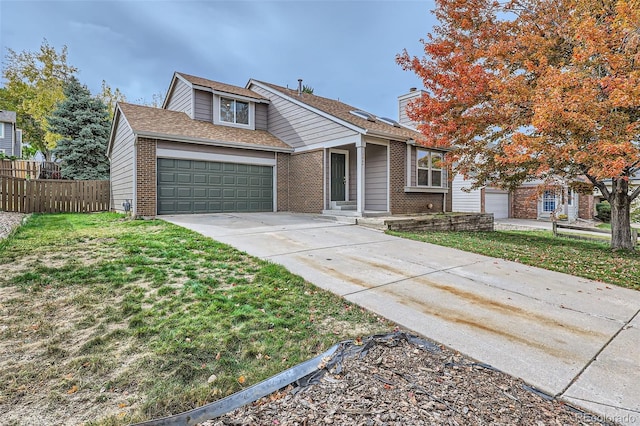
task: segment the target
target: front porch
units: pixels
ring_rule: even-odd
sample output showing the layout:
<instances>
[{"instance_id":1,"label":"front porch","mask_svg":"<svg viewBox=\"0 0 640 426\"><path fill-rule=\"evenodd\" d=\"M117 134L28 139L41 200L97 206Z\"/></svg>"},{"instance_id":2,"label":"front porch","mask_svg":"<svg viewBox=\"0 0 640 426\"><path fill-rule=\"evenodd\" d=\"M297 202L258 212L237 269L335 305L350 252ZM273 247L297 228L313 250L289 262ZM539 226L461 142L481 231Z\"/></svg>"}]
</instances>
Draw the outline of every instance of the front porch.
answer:
<instances>
[{"instance_id":1,"label":"front porch","mask_svg":"<svg viewBox=\"0 0 640 426\"><path fill-rule=\"evenodd\" d=\"M343 145L325 149L324 179L325 191L323 214L335 216L360 217L371 216L384 216L390 214L390 158L389 141L369 142L360 141L356 143Z\"/></svg>"},{"instance_id":2,"label":"front porch","mask_svg":"<svg viewBox=\"0 0 640 426\"><path fill-rule=\"evenodd\" d=\"M322 210L322 215L332 216L355 217L379 217L388 216L391 214L387 211L368 211L366 210L362 212L357 212L357 205L356 201L332 201L329 209Z\"/></svg>"},{"instance_id":3,"label":"front porch","mask_svg":"<svg viewBox=\"0 0 640 426\"><path fill-rule=\"evenodd\" d=\"M429 213L451 211L451 190L448 184L447 170L442 163L444 152L419 146L413 141L404 142L371 137L367 137L350 143L337 144L323 149L322 185L323 185L322 213L333 216L374 217L402 214Z\"/></svg>"}]
</instances>

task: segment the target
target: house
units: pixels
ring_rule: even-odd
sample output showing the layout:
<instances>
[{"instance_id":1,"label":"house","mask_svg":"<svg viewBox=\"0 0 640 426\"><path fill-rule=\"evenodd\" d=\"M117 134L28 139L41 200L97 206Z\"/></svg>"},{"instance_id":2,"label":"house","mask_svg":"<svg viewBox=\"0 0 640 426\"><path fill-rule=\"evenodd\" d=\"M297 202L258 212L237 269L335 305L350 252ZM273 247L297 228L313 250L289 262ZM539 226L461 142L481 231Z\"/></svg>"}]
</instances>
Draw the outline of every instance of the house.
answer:
<instances>
[{"instance_id":1,"label":"house","mask_svg":"<svg viewBox=\"0 0 640 426\"><path fill-rule=\"evenodd\" d=\"M0 110L0 154L3 154L8 157L13 157L20 158L22 154L21 146L22 144L22 131L16 128L16 112Z\"/></svg>"},{"instance_id":2,"label":"house","mask_svg":"<svg viewBox=\"0 0 640 426\"><path fill-rule=\"evenodd\" d=\"M636 172L631 175L628 180L629 186L629 193L637 189L640 185L640 172ZM634 211L637 218L640 213L640 197L636 197L631 203L630 207L633 215ZM607 201L601 191L596 187L594 190L594 203L596 204L601 203ZM612 191L612 179L605 179L603 182L609 191Z\"/></svg>"},{"instance_id":3,"label":"house","mask_svg":"<svg viewBox=\"0 0 640 426\"><path fill-rule=\"evenodd\" d=\"M357 216L449 211L452 205L446 169L441 166L445 150L424 148L420 133L388 118L379 117L336 100L302 92L301 79L296 90L251 78L244 88L176 72L173 76L162 109L123 103L117 104L107 153L111 161L111 209L123 212L123 204L130 203L134 215L144 217L166 214L228 212L282 211L337 214Z\"/></svg>"},{"instance_id":4,"label":"house","mask_svg":"<svg viewBox=\"0 0 640 426\"><path fill-rule=\"evenodd\" d=\"M579 218L584 219L591 219L594 215L594 197L590 195L579 194L566 185L554 190L545 190L540 194L539 188L543 181L529 181L510 192L496 187L488 186L476 189L471 189L472 182L461 175L455 174L451 182L452 198L452 211L459 212L472 212L493 213L495 219L509 218L548 220L555 211L555 215L565 214L570 221L574 221ZM406 110L411 101L422 95L423 91L412 87L409 92L398 97L399 113L399 122L403 125L413 128L417 125L407 115Z\"/></svg>"}]
</instances>

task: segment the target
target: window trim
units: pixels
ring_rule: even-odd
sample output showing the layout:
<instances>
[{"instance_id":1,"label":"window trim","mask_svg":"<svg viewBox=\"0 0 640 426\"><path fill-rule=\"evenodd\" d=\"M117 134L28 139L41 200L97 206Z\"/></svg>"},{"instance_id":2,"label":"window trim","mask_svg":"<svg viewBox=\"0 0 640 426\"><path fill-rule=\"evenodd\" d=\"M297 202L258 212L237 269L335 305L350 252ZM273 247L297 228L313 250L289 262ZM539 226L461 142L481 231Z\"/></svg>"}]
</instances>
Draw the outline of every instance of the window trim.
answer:
<instances>
[{"instance_id":1,"label":"window trim","mask_svg":"<svg viewBox=\"0 0 640 426\"><path fill-rule=\"evenodd\" d=\"M448 189L446 178L446 172L445 168L433 168L433 158L434 154L440 157L440 161L444 161L444 155L442 152L421 148L416 148L415 159L416 159L415 168L416 166L415 175L415 188L431 188ZM426 153L428 158L428 167L421 167L419 163L419 155L420 151ZM419 184L419 170L427 170L427 185ZM437 186L432 185L432 176L433 171L440 172L440 177L441 183Z\"/></svg>"},{"instance_id":2,"label":"window trim","mask_svg":"<svg viewBox=\"0 0 640 426\"><path fill-rule=\"evenodd\" d=\"M246 101L240 100L234 98L221 96L220 95L218 105L218 120L220 124L249 128L251 125L251 103ZM234 121L227 121L222 119L222 107L224 100L228 100L233 102L233 115ZM247 105L247 123L241 123L237 122L237 110L236 106L238 102L240 102Z\"/></svg>"},{"instance_id":3,"label":"window trim","mask_svg":"<svg viewBox=\"0 0 640 426\"><path fill-rule=\"evenodd\" d=\"M543 213L550 213L554 212L557 208L559 203L558 202L557 195L555 191L549 190L545 190L542 197L542 209ZM553 206L553 209L549 210L548 211L547 206Z\"/></svg>"}]
</instances>

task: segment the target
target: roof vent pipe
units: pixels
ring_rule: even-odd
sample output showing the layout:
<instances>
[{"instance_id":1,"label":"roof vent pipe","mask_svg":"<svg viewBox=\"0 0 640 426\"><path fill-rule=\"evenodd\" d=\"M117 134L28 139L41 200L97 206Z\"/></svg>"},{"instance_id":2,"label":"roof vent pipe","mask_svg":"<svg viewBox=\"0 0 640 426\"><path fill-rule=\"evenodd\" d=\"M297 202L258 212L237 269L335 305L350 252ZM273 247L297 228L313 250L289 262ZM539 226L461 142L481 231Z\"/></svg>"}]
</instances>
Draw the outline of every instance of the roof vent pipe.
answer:
<instances>
[{"instance_id":1,"label":"roof vent pipe","mask_svg":"<svg viewBox=\"0 0 640 426\"><path fill-rule=\"evenodd\" d=\"M298 81L298 95L300 96L302 93L302 81L304 80L299 78Z\"/></svg>"}]
</instances>

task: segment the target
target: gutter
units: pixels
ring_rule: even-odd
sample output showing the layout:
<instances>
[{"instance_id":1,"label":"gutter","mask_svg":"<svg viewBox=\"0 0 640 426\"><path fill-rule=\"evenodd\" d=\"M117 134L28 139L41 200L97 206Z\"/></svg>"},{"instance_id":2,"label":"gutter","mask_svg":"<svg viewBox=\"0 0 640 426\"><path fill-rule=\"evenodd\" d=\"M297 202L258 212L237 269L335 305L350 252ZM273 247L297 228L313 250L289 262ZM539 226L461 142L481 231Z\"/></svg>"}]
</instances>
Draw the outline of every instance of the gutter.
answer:
<instances>
[{"instance_id":1,"label":"gutter","mask_svg":"<svg viewBox=\"0 0 640 426\"><path fill-rule=\"evenodd\" d=\"M263 97L258 98L256 97L250 97L245 95L241 95L230 92L221 91L210 87L193 84L193 88L199 90L215 94L216 95L226 97L232 97L235 99L252 102L259 103L269 104L271 102Z\"/></svg>"},{"instance_id":2,"label":"gutter","mask_svg":"<svg viewBox=\"0 0 640 426\"><path fill-rule=\"evenodd\" d=\"M440 147L436 147L426 146L418 144L415 140L411 138L406 141L406 144L411 146L413 147L417 147L427 149L435 150L445 152L449 152L453 150L453 148Z\"/></svg>"},{"instance_id":3,"label":"gutter","mask_svg":"<svg viewBox=\"0 0 640 426\"><path fill-rule=\"evenodd\" d=\"M206 145L211 145L235 148L249 149L262 151L275 152L290 153L295 152L293 148L276 147L264 145L245 143L225 141L201 138L196 138L174 135L153 132L141 131L143 132L134 131L134 135L138 137L145 137L153 139L161 139L179 142L196 143Z\"/></svg>"}]
</instances>

